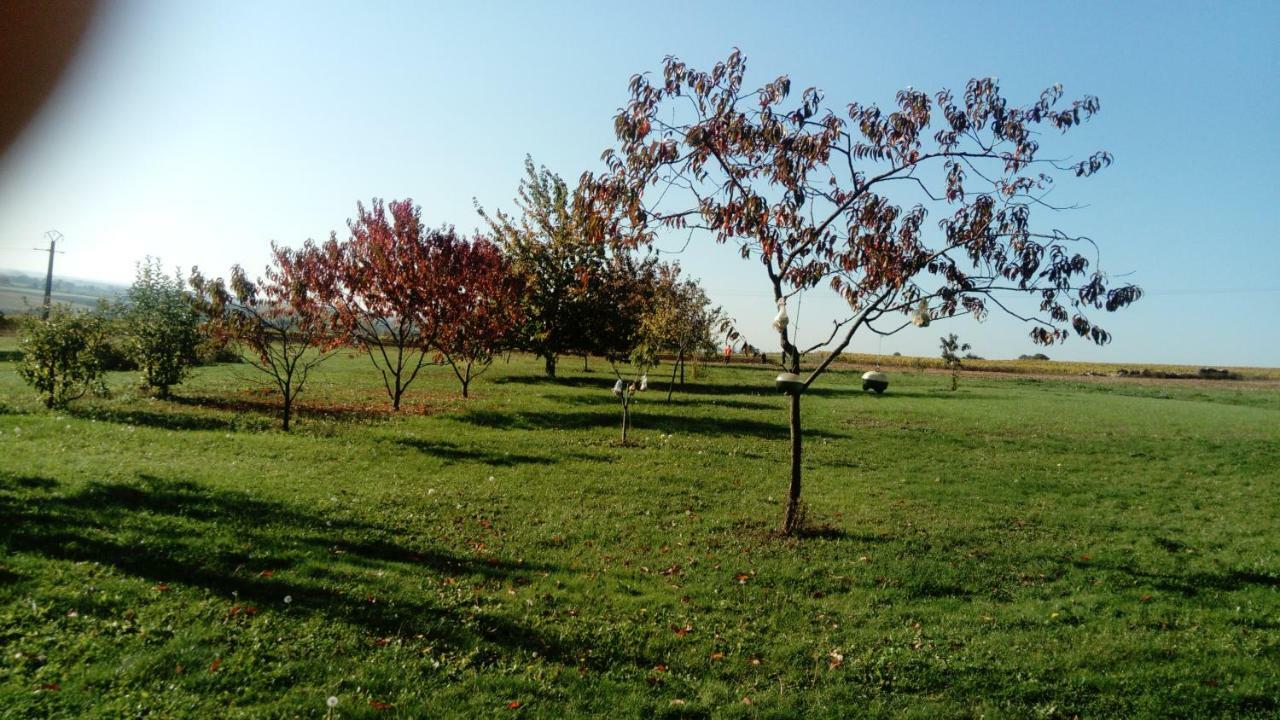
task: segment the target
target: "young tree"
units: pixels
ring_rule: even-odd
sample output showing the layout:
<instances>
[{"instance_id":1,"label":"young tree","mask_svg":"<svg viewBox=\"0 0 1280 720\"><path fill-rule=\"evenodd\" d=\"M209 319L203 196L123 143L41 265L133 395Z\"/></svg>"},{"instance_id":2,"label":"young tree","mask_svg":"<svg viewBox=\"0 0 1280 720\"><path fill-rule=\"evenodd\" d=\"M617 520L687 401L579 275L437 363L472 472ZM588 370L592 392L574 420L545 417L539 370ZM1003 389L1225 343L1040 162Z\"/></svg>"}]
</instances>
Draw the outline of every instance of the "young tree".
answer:
<instances>
[{"instance_id":1,"label":"young tree","mask_svg":"<svg viewBox=\"0 0 1280 720\"><path fill-rule=\"evenodd\" d=\"M322 247L303 247L303 262L319 301L331 309L340 332L348 342L365 352L379 372L394 411L398 411L405 393L424 366L430 364L428 352L435 339L436 328L432 319L433 289L438 254L458 241L451 226L429 231L421 221L421 209L409 199L387 203L375 198L368 209L358 202L356 218L348 220L349 238L340 243L335 232Z\"/></svg>"},{"instance_id":2,"label":"young tree","mask_svg":"<svg viewBox=\"0 0 1280 720\"><path fill-rule=\"evenodd\" d=\"M102 379L103 372L99 351L104 343L102 318L97 314L75 312L65 305L58 304L51 307L47 320L33 315L20 317L18 343L22 355L18 370L19 375L34 388L47 408L60 408L90 392L105 393L106 389Z\"/></svg>"},{"instance_id":3,"label":"young tree","mask_svg":"<svg viewBox=\"0 0 1280 720\"><path fill-rule=\"evenodd\" d=\"M1104 344L1110 336L1089 318L1089 310L1114 311L1137 300L1142 292L1132 284L1113 287L1097 265L1079 251L1095 247L1087 239L1032 224L1033 211L1053 209L1044 196L1059 170L1083 178L1111 163L1111 155L1101 151L1070 165L1040 157L1041 127L1067 131L1093 116L1100 106L1093 96L1063 104L1061 87L1053 86L1028 106L1011 105L992 78L971 80L958 100L946 89L931 96L909 88L899 93L893 110L851 102L841 115L825 107L822 92L810 87L788 108L791 80L784 75L753 91L744 89L745 58L736 50L706 73L668 56L659 80L640 74L631 79L629 104L614 118L618 146L604 152L605 173L584 175L578 200L586 234L599 242L648 243L658 230L702 230L720 243L733 243L742 257L757 263L779 309L775 324L784 372L799 373L806 352L828 349L790 396L791 466L783 532L795 531L801 494L801 396L862 329L888 334L899 328L876 325L921 309L926 317L984 316L990 303L1032 324L1032 340L1045 344L1065 339L1071 331ZM785 310L788 300L825 284L847 302L848 314L832 319L829 336L803 349L791 335ZM999 297L1023 295L1038 303L1039 311L1021 312ZM941 213L938 233L925 229L928 209Z\"/></svg>"},{"instance_id":4,"label":"young tree","mask_svg":"<svg viewBox=\"0 0 1280 720\"><path fill-rule=\"evenodd\" d=\"M315 247L309 245L297 251L272 244L274 265L266 270L266 278L256 283L250 281L239 265L233 266L229 283L220 279L208 280L194 267L189 282L212 328L248 349L243 359L265 375L282 396L282 429L290 430L294 401L303 390L312 370L331 356L330 352L342 339L336 319L307 282L313 278L314 268L308 265L308 255Z\"/></svg>"},{"instance_id":5,"label":"young tree","mask_svg":"<svg viewBox=\"0 0 1280 720\"><path fill-rule=\"evenodd\" d=\"M958 337L955 333L949 333L948 335L940 338L941 356L945 366L951 370L951 381L950 390L955 391L958 386L958 377L962 364L961 354L968 351L972 348L968 343L960 344Z\"/></svg>"},{"instance_id":6,"label":"young tree","mask_svg":"<svg viewBox=\"0 0 1280 720\"><path fill-rule=\"evenodd\" d=\"M141 371L144 384L155 389L161 398L168 398L170 386L181 382L196 361L197 349L202 339L199 314L178 273L171 277L163 271L158 260L149 257L137 266L136 277L118 309L125 328L127 353Z\"/></svg>"},{"instance_id":7,"label":"young tree","mask_svg":"<svg viewBox=\"0 0 1280 720\"><path fill-rule=\"evenodd\" d=\"M680 278L679 264L664 264L659 266L650 310L642 318L640 331L643 343L652 346L661 352L675 355L667 396L669 402L676 384L677 372L682 385L685 379L685 364L688 358L714 352L717 345L717 333L727 327L727 320L719 307L713 307L705 292L696 280Z\"/></svg>"},{"instance_id":8,"label":"young tree","mask_svg":"<svg viewBox=\"0 0 1280 720\"><path fill-rule=\"evenodd\" d=\"M521 182L516 203L520 210L518 219L500 211L492 216L478 207L524 288L521 301L524 321L517 333L518 345L544 359L546 376L555 377L558 358L563 354L613 353L611 348L621 329L603 326L621 322L618 303L632 296L626 282L640 273L636 262L625 249L587 240L580 215L575 210L572 192L561 178L545 168L536 168L531 158L525 158L526 177Z\"/></svg>"},{"instance_id":9,"label":"young tree","mask_svg":"<svg viewBox=\"0 0 1280 720\"><path fill-rule=\"evenodd\" d=\"M435 347L453 370L461 385L462 397L468 397L470 382L490 367L493 357L510 343L521 320L521 280L511 273L501 250L487 238L478 237L468 242L454 235L440 237L440 245L433 254L432 277L433 316L428 321L435 329Z\"/></svg>"}]
</instances>

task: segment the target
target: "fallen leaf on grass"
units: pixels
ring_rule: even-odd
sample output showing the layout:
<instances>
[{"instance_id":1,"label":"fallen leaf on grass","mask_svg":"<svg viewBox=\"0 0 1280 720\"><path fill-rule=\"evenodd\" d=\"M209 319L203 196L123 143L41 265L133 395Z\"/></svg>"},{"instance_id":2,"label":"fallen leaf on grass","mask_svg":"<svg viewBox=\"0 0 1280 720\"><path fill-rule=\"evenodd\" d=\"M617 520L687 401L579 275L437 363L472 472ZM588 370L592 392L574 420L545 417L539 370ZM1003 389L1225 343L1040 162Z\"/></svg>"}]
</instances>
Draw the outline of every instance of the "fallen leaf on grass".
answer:
<instances>
[{"instance_id":1,"label":"fallen leaf on grass","mask_svg":"<svg viewBox=\"0 0 1280 720\"><path fill-rule=\"evenodd\" d=\"M153 590L160 592L165 592L169 590L169 585L162 583L153 586Z\"/></svg>"},{"instance_id":2,"label":"fallen leaf on grass","mask_svg":"<svg viewBox=\"0 0 1280 720\"><path fill-rule=\"evenodd\" d=\"M61 690L60 685L53 683L47 683L39 686L38 690L48 691L52 691L56 692Z\"/></svg>"},{"instance_id":3,"label":"fallen leaf on grass","mask_svg":"<svg viewBox=\"0 0 1280 720\"><path fill-rule=\"evenodd\" d=\"M674 627L673 630L675 634L679 637L683 637L693 630L693 626L687 624L682 627Z\"/></svg>"},{"instance_id":4,"label":"fallen leaf on grass","mask_svg":"<svg viewBox=\"0 0 1280 720\"><path fill-rule=\"evenodd\" d=\"M834 649L829 654L829 669L834 669L839 667L843 664L844 658L843 654Z\"/></svg>"},{"instance_id":5,"label":"fallen leaf on grass","mask_svg":"<svg viewBox=\"0 0 1280 720\"><path fill-rule=\"evenodd\" d=\"M514 710L518 709L522 706L522 702L518 701L512 701L506 704L506 709L510 710Z\"/></svg>"},{"instance_id":6,"label":"fallen leaf on grass","mask_svg":"<svg viewBox=\"0 0 1280 720\"><path fill-rule=\"evenodd\" d=\"M715 661L723 660L726 654L722 652L713 652L709 654L710 660Z\"/></svg>"},{"instance_id":7,"label":"fallen leaf on grass","mask_svg":"<svg viewBox=\"0 0 1280 720\"><path fill-rule=\"evenodd\" d=\"M376 700L370 700L369 704L375 711L386 711L392 709L394 705Z\"/></svg>"},{"instance_id":8,"label":"fallen leaf on grass","mask_svg":"<svg viewBox=\"0 0 1280 720\"><path fill-rule=\"evenodd\" d=\"M219 668L222 662L220 657L214 660L209 667L209 672L211 673L216 672Z\"/></svg>"},{"instance_id":9,"label":"fallen leaf on grass","mask_svg":"<svg viewBox=\"0 0 1280 720\"><path fill-rule=\"evenodd\" d=\"M741 701L743 704L748 705L753 705L753 702L749 697L744 695Z\"/></svg>"},{"instance_id":10,"label":"fallen leaf on grass","mask_svg":"<svg viewBox=\"0 0 1280 720\"><path fill-rule=\"evenodd\" d=\"M266 578L270 578L274 576L275 570L264 570L257 574L259 577Z\"/></svg>"},{"instance_id":11,"label":"fallen leaf on grass","mask_svg":"<svg viewBox=\"0 0 1280 720\"><path fill-rule=\"evenodd\" d=\"M739 584L745 584L750 579L750 575L744 573L740 573L734 576L735 581Z\"/></svg>"}]
</instances>

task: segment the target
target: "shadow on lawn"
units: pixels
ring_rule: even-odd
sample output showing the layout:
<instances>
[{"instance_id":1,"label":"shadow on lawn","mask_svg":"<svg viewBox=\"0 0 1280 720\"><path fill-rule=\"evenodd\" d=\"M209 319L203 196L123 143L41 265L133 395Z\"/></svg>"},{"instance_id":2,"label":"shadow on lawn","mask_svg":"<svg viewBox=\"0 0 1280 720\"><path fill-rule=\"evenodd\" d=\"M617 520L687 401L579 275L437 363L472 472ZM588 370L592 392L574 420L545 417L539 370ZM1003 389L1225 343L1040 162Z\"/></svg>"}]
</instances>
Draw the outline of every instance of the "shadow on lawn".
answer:
<instances>
[{"instance_id":1,"label":"shadow on lawn","mask_svg":"<svg viewBox=\"0 0 1280 720\"><path fill-rule=\"evenodd\" d=\"M734 382L726 383L687 382L676 387L676 394L730 396L755 395L780 395L773 384L777 370L766 371L762 367L744 368L735 367L725 368L716 367L715 372L732 374ZM593 377L572 376L552 378L535 375L506 376L495 380L496 384L556 385L570 387L593 388L606 393L618 379L611 373ZM804 392L807 396L828 397L842 397L861 394L860 379L848 379L847 386L835 386L831 384L847 378L839 375L824 375L816 384ZM657 376L650 376L652 391L666 393L666 381Z\"/></svg>"},{"instance_id":2,"label":"shadow on lawn","mask_svg":"<svg viewBox=\"0 0 1280 720\"><path fill-rule=\"evenodd\" d=\"M650 391L641 397L644 406L667 408L687 407L704 409L709 408L718 408L755 411L784 411L786 407L784 399L774 404L747 400L719 399L708 401L696 398L682 397L678 390L670 401L666 400L666 390L656 389L651 386ZM571 405L619 407L619 400L609 392L589 395L566 395L546 394L542 395L543 399Z\"/></svg>"},{"instance_id":3,"label":"shadow on lawn","mask_svg":"<svg viewBox=\"0 0 1280 720\"><path fill-rule=\"evenodd\" d=\"M509 467L526 464L553 464L559 461L555 458L551 457L499 452L483 449L461 447L456 443L445 441L430 441L414 438L403 438L396 440L397 444L443 460L446 464L471 462L494 466Z\"/></svg>"},{"instance_id":4,"label":"shadow on lawn","mask_svg":"<svg viewBox=\"0 0 1280 720\"><path fill-rule=\"evenodd\" d=\"M459 554L430 547L425 543L401 544L402 533L373 523L310 511L249 496L146 475L129 484L92 483L72 491L51 479L20 476L0 471L0 545L6 555L21 553L60 561L97 563L155 584L158 591L172 583L203 589L226 601L228 616L252 617L259 607L319 616L358 627L376 636L411 639L420 634L434 643L461 649L489 646L536 653L573 667L621 662L648 663L639 657L611 658L591 650L589 641L575 642L541 633L503 615L475 609L470 597L451 603L436 602L428 587L438 584L530 583L533 576L555 570L554 566ZM0 584L25 581L21 575L0 572Z\"/></svg>"},{"instance_id":5,"label":"shadow on lawn","mask_svg":"<svg viewBox=\"0 0 1280 720\"><path fill-rule=\"evenodd\" d=\"M1280 589L1280 572L1268 573L1234 569L1218 573L1199 571L1189 571L1184 573L1152 571L1139 568L1130 563L1118 564L1106 564L1090 561L1075 560L1072 565L1084 571L1094 572L1104 570L1125 575L1140 583L1149 585L1160 591L1189 598L1195 597L1204 592L1231 592L1245 590L1252 587L1272 589Z\"/></svg>"},{"instance_id":6,"label":"shadow on lawn","mask_svg":"<svg viewBox=\"0 0 1280 720\"><path fill-rule=\"evenodd\" d=\"M158 412L149 410L127 409L112 409L70 406L66 411L71 416L81 419L175 430L223 430L232 429L233 423L223 418L194 415L180 412Z\"/></svg>"},{"instance_id":7,"label":"shadow on lawn","mask_svg":"<svg viewBox=\"0 0 1280 720\"><path fill-rule=\"evenodd\" d=\"M737 436L748 435L764 439L784 439L790 436L786 422L767 422L738 418L692 417L660 414L651 411L654 405L648 404L634 409L631 416L632 428L636 430L650 430L683 434L708 434L722 436ZM612 428L620 424L620 410L554 412L550 411L520 412L502 412L479 410L472 410L453 418L459 421L478 426L496 429L579 429ZM804 429L805 436L813 438L843 439L847 436L819 429Z\"/></svg>"},{"instance_id":8,"label":"shadow on lawn","mask_svg":"<svg viewBox=\"0 0 1280 720\"><path fill-rule=\"evenodd\" d=\"M270 395L262 397L182 396L175 396L169 399L174 404L200 407L239 413L256 413L278 420L282 414L283 408L279 398ZM322 419L363 421L388 419L389 409L378 407L330 405L311 405L303 395L293 406L293 417L300 419Z\"/></svg>"}]
</instances>

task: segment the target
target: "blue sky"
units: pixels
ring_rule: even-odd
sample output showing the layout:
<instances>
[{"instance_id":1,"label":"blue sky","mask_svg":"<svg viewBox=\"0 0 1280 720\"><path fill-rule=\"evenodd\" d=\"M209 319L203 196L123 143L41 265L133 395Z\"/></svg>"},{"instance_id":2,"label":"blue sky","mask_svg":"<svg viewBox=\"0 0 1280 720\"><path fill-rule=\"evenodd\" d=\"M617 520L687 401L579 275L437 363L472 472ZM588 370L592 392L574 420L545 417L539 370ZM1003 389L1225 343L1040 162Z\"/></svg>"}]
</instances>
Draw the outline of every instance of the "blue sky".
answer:
<instances>
[{"instance_id":1,"label":"blue sky","mask_svg":"<svg viewBox=\"0 0 1280 720\"><path fill-rule=\"evenodd\" d=\"M56 260L61 275L126 282L143 255L221 275L235 261L255 270L265 264L270 240L293 245L343 227L359 199L413 197L429 223L477 228L472 198L488 208L510 208L526 152L569 179L598 166L599 152L612 144L612 114L624 102L632 73L658 70L666 53L706 67L737 46L749 57L750 82L789 74L796 89L819 86L836 108L852 100L888 104L900 87L959 89L969 77L994 75L1014 101L1028 101L1052 83L1101 97L1103 112L1082 130L1046 145L1078 155L1098 146L1114 153L1116 165L1091 180L1061 183L1056 200L1084 205L1053 223L1097 240L1107 272L1127 272L1150 293L1137 305L1106 320L1115 342L1101 349L1076 339L1047 351L1054 358L1280 366L1280 137L1280 3L750 3L362 3L120 2L107 9L68 80L0 164L0 266L42 271L44 259L30 250L51 227L66 234L65 253ZM767 324L774 311L757 266L738 259L732 248L696 241L679 259L760 345L773 350ZM1036 352L1019 323L994 317L982 324L967 319L886 338L862 337L853 349L935 355L939 334L955 330L987 358ZM799 308L801 336L815 336L840 308L816 295Z\"/></svg>"}]
</instances>

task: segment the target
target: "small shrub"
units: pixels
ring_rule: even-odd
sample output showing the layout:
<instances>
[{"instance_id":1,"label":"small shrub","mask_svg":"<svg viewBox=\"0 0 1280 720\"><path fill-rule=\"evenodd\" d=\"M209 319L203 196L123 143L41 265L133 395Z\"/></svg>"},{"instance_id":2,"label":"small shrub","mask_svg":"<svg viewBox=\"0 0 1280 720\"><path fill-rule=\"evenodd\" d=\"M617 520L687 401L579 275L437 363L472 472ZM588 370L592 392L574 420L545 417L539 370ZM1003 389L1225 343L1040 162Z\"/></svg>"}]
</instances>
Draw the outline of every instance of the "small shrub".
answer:
<instances>
[{"instance_id":1,"label":"small shrub","mask_svg":"<svg viewBox=\"0 0 1280 720\"><path fill-rule=\"evenodd\" d=\"M91 391L105 395L101 354L104 343L103 319L99 315L88 313L75 313L62 304L52 307L47 321L34 316L24 317L19 326L19 345L22 355L18 371L23 380L33 387L47 408L61 407Z\"/></svg>"},{"instance_id":2,"label":"small shrub","mask_svg":"<svg viewBox=\"0 0 1280 720\"><path fill-rule=\"evenodd\" d=\"M138 265L136 279L128 291L120 315L126 329L126 348L147 386L156 390L160 397L167 397L171 386L181 382L195 363L197 347L201 341L199 315L191 298L185 291L181 275L169 277L161 268L158 260L148 258Z\"/></svg>"}]
</instances>

